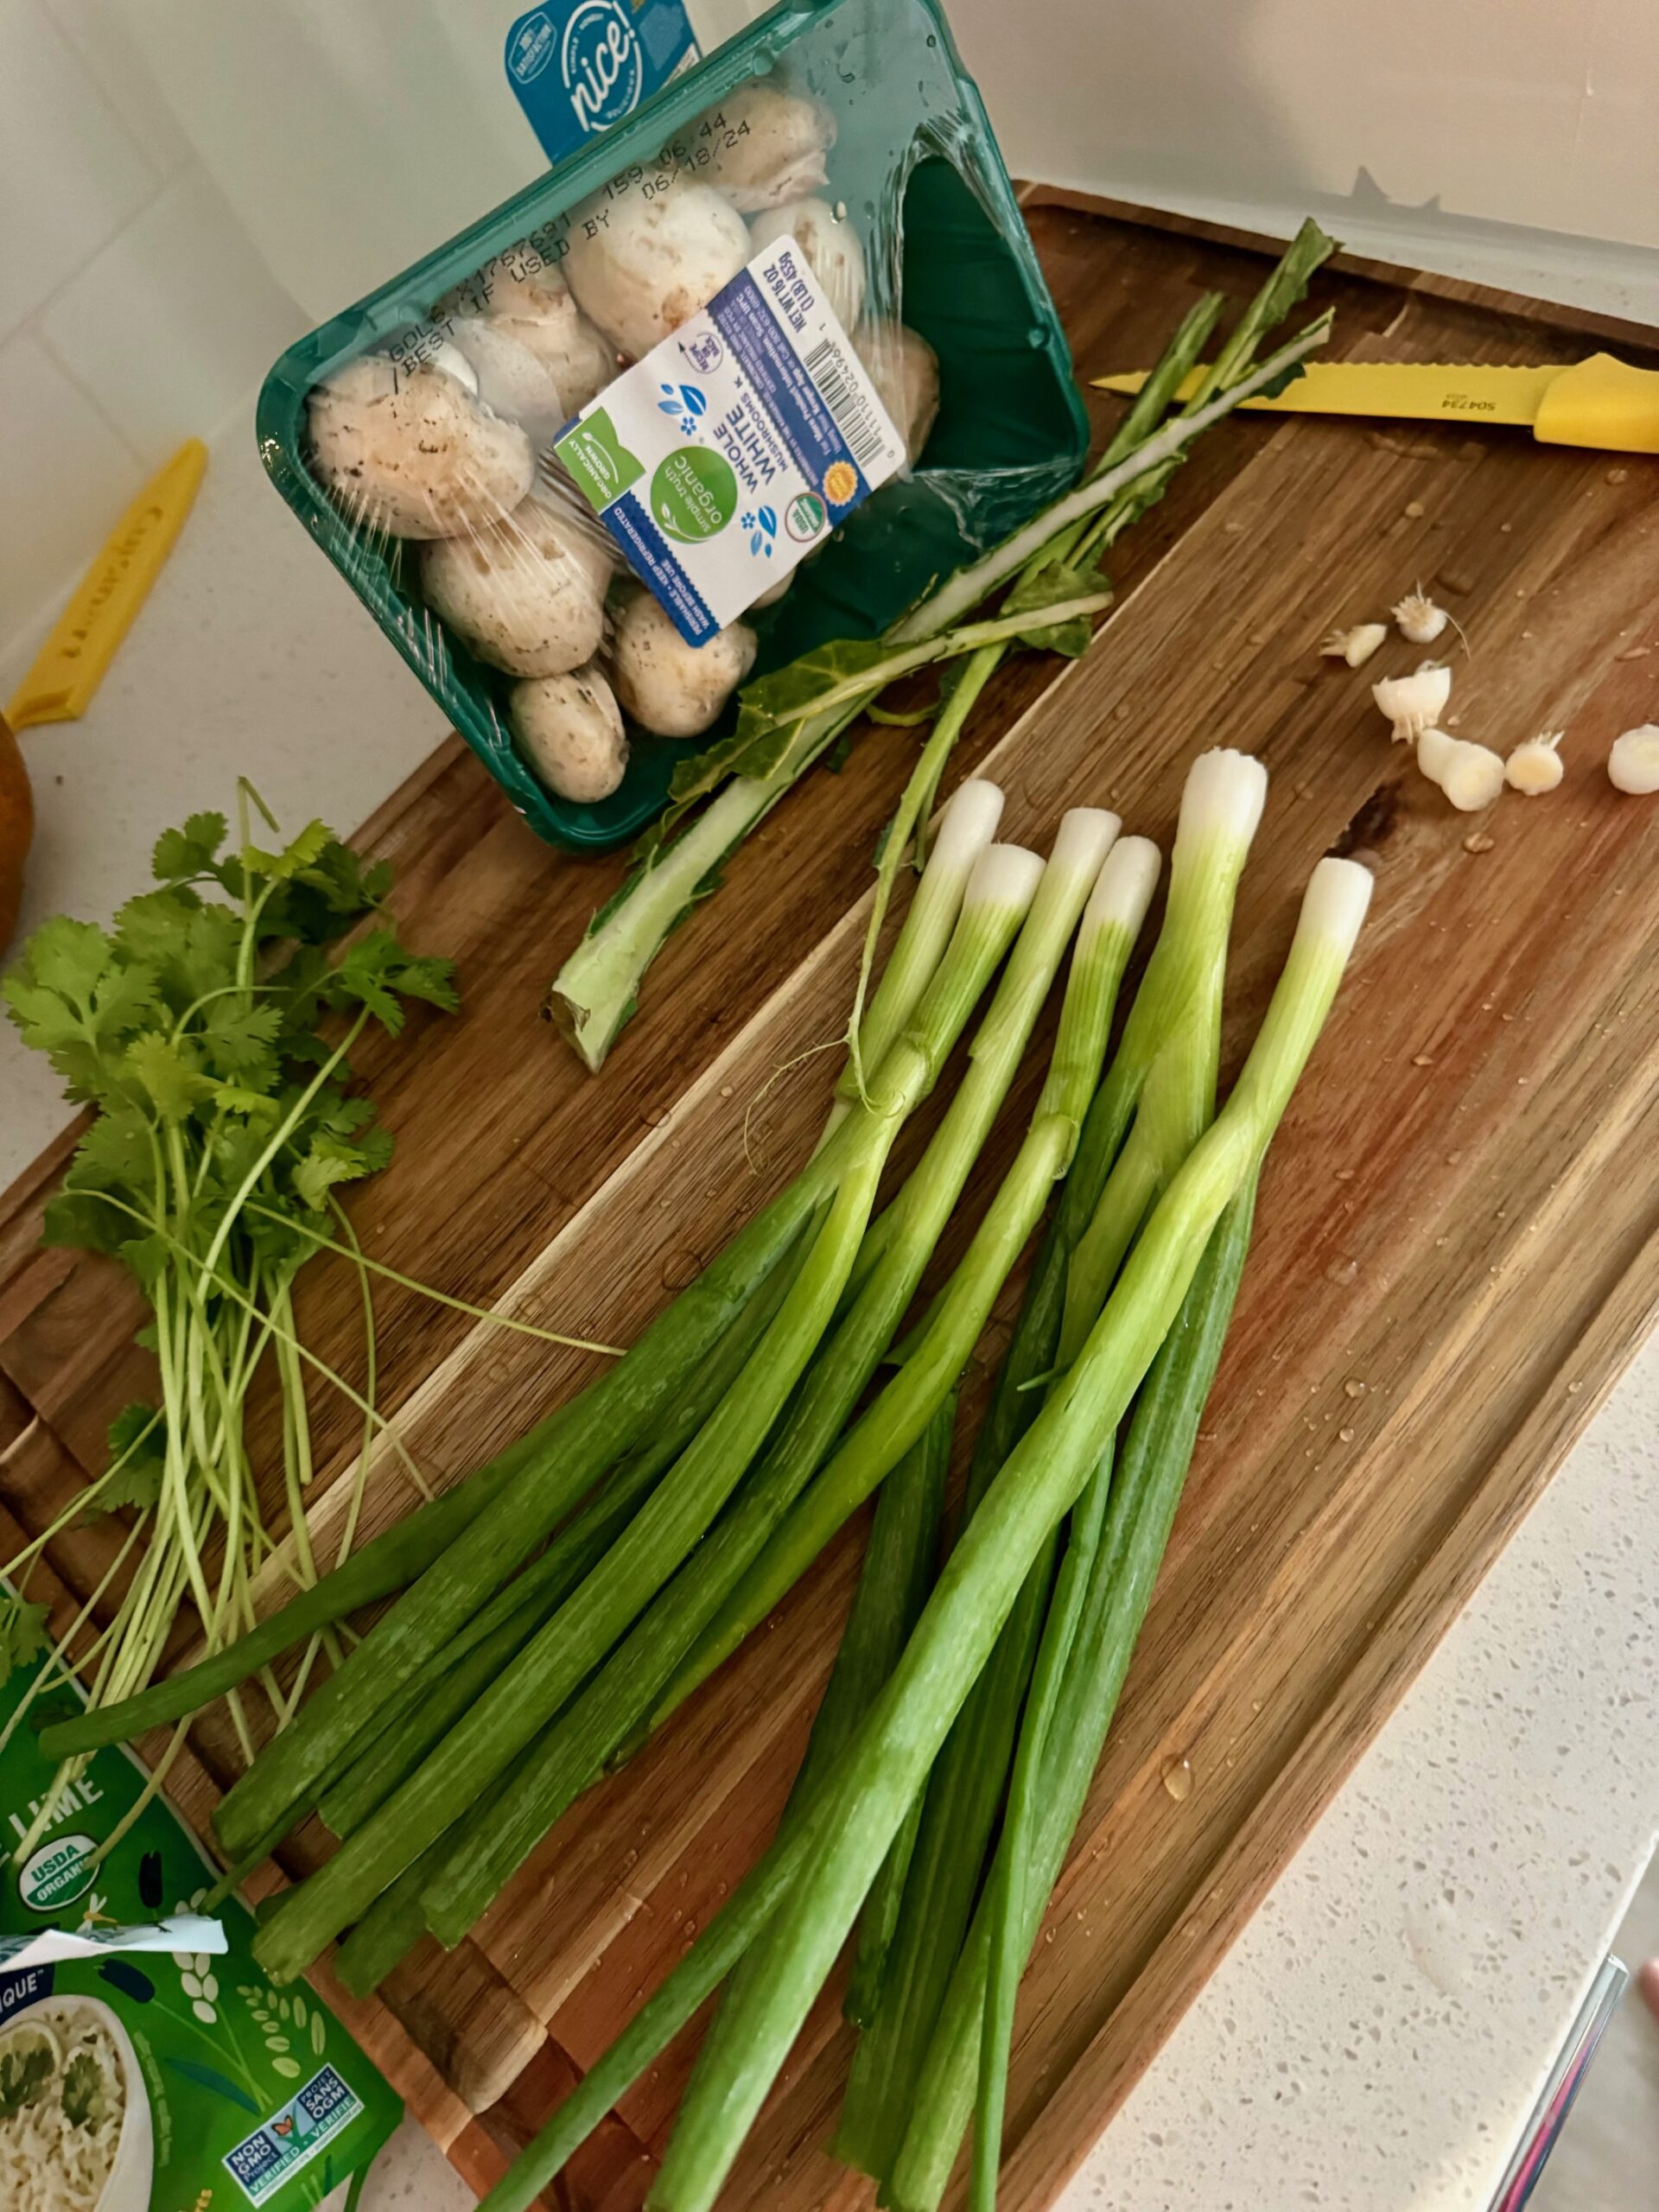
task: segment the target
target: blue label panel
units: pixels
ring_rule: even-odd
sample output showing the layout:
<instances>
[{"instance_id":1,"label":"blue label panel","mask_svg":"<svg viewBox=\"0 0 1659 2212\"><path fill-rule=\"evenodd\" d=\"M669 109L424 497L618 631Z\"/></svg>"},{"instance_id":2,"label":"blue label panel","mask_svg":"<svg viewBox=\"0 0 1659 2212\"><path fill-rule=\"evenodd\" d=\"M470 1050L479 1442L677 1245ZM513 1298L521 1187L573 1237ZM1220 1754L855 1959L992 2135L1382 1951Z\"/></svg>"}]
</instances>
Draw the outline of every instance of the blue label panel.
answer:
<instances>
[{"instance_id":1,"label":"blue label panel","mask_svg":"<svg viewBox=\"0 0 1659 2212\"><path fill-rule=\"evenodd\" d=\"M725 341L753 384L764 396L798 467L811 485L822 487L832 462L843 461L853 471L855 488L845 499L826 501L831 520L837 523L868 495L869 486L827 403L803 360L794 350L753 276L747 270L730 282L710 303L709 313Z\"/></svg>"},{"instance_id":2,"label":"blue label panel","mask_svg":"<svg viewBox=\"0 0 1659 2212\"><path fill-rule=\"evenodd\" d=\"M689 644L699 646L715 635L721 626L634 491L626 491L606 509L602 518L618 542L636 573L646 582Z\"/></svg>"},{"instance_id":3,"label":"blue label panel","mask_svg":"<svg viewBox=\"0 0 1659 2212\"><path fill-rule=\"evenodd\" d=\"M552 0L522 15L508 30L504 57L509 83L549 159L556 162L629 114L677 69L697 58L698 52L682 0L645 0L636 7L626 0Z\"/></svg>"}]
</instances>

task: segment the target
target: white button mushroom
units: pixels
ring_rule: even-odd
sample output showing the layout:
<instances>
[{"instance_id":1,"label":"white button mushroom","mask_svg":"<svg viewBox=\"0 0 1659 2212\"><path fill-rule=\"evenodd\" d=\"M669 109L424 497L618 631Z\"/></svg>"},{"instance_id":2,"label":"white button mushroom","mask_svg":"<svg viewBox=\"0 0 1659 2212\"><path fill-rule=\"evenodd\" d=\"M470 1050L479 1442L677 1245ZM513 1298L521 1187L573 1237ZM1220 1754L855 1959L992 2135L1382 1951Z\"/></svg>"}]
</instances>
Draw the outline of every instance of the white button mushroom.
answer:
<instances>
[{"instance_id":1,"label":"white button mushroom","mask_svg":"<svg viewBox=\"0 0 1659 2212\"><path fill-rule=\"evenodd\" d=\"M573 213L563 271L579 305L610 340L631 357L640 358L704 305L744 267L751 254L747 227L721 194L681 173L649 195L636 183L611 198L597 194Z\"/></svg>"},{"instance_id":2,"label":"white button mushroom","mask_svg":"<svg viewBox=\"0 0 1659 2212\"><path fill-rule=\"evenodd\" d=\"M509 702L509 721L518 747L540 780L561 798L592 804L611 795L620 785L629 758L629 747L617 701L600 670L590 665L569 672L525 681L514 686Z\"/></svg>"},{"instance_id":3,"label":"white button mushroom","mask_svg":"<svg viewBox=\"0 0 1659 2212\"><path fill-rule=\"evenodd\" d=\"M1659 725L1649 723L1624 732L1614 741L1608 757L1607 770L1610 779L1618 791L1634 795L1647 795L1659 791Z\"/></svg>"},{"instance_id":4,"label":"white button mushroom","mask_svg":"<svg viewBox=\"0 0 1659 2212\"><path fill-rule=\"evenodd\" d=\"M531 490L536 474L535 454L523 429L493 414L454 376L430 362L404 370L383 355L369 354L345 365L312 390L308 408L312 465L319 479L358 525L403 537L429 539L486 526L512 511Z\"/></svg>"},{"instance_id":5,"label":"white button mushroom","mask_svg":"<svg viewBox=\"0 0 1659 2212\"><path fill-rule=\"evenodd\" d=\"M816 99L793 93L767 79L753 79L690 126L682 143L688 154L712 156L700 174L720 190L734 207L747 215L801 197L826 183L825 156L836 137L836 120L831 111Z\"/></svg>"},{"instance_id":6,"label":"white button mushroom","mask_svg":"<svg viewBox=\"0 0 1659 2212\"><path fill-rule=\"evenodd\" d=\"M866 287L866 267L863 249L855 228L823 199L809 198L784 204L756 216L748 226L753 251L759 252L788 233L794 236L823 297L844 330L851 332L861 311Z\"/></svg>"},{"instance_id":7,"label":"white button mushroom","mask_svg":"<svg viewBox=\"0 0 1659 2212\"><path fill-rule=\"evenodd\" d=\"M853 333L855 344L885 409L904 442L907 458L912 464L920 457L937 416L939 401L938 359L930 344L918 333L893 319L871 317L861 321Z\"/></svg>"},{"instance_id":8,"label":"white button mushroom","mask_svg":"<svg viewBox=\"0 0 1659 2212\"><path fill-rule=\"evenodd\" d=\"M567 407L554 373L546 362L505 324L479 317L458 318L452 326L452 342L443 350L458 357L471 372L478 394L493 413L520 423L539 452L548 448L575 410Z\"/></svg>"},{"instance_id":9,"label":"white button mushroom","mask_svg":"<svg viewBox=\"0 0 1659 2212\"><path fill-rule=\"evenodd\" d=\"M444 303L457 317L480 316L535 354L550 374L569 414L575 414L616 378L620 365L616 349L580 310L560 269L525 240L496 256Z\"/></svg>"},{"instance_id":10,"label":"white button mushroom","mask_svg":"<svg viewBox=\"0 0 1659 2212\"><path fill-rule=\"evenodd\" d=\"M712 726L731 693L748 673L758 645L754 632L740 622L728 625L700 647L687 645L658 601L641 588L627 597L616 618L610 671L615 692L625 709L646 729L664 737L683 738L701 734Z\"/></svg>"},{"instance_id":11,"label":"white button mushroom","mask_svg":"<svg viewBox=\"0 0 1659 2212\"><path fill-rule=\"evenodd\" d=\"M593 658L601 644L605 627L604 598L613 568L613 557L594 526L547 495L533 494L502 522L465 536L438 541L423 549L421 585L427 605L486 662L514 675L535 678L569 672Z\"/></svg>"}]
</instances>

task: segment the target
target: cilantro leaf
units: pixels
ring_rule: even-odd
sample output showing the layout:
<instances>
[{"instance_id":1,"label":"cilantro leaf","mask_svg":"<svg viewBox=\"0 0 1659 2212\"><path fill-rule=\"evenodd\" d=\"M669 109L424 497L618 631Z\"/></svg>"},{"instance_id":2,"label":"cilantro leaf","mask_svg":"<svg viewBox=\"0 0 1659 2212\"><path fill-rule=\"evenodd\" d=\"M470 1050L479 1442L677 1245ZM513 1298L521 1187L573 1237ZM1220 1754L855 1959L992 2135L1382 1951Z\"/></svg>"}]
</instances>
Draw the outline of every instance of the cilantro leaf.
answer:
<instances>
[{"instance_id":1,"label":"cilantro leaf","mask_svg":"<svg viewBox=\"0 0 1659 2212\"><path fill-rule=\"evenodd\" d=\"M113 950L111 942L96 925L58 916L43 923L27 943L22 966L31 979L73 1005L86 1005L110 963Z\"/></svg>"},{"instance_id":2,"label":"cilantro leaf","mask_svg":"<svg viewBox=\"0 0 1659 2212\"><path fill-rule=\"evenodd\" d=\"M152 873L159 881L171 883L210 873L226 833L226 817L219 812L205 811L191 815L181 828L166 830L157 839L152 853Z\"/></svg>"},{"instance_id":3,"label":"cilantro leaf","mask_svg":"<svg viewBox=\"0 0 1659 2212\"><path fill-rule=\"evenodd\" d=\"M124 1408L111 1425L106 1436L111 1461L97 1494L96 1510L102 1514L125 1506L144 1509L155 1504L159 1497L165 1464L165 1432L162 1418L154 1408L136 1402Z\"/></svg>"},{"instance_id":4,"label":"cilantro leaf","mask_svg":"<svg viewBox=\"0 0 1659 2212\"><path fill-rule=\"evenodd\" d=\"M48 1607L46 1603L29 1603L20 1598L0 1594L0 1686L3 1685L16 1669L29 1665L49 1648ZM0 2105L3 2105L3 2091L0 2091Z\"/></svg>"},{"instance_id":5,"label":"cilantro leaf","mask_svg":"<svg viewBox=\"0 0 1659 2212\"><path fill-rule=\"evenodd\" d=\"M184 1046L162 1033L150 1031L129 1043L123 1056L123 1072L152 1103L163 1122L182 1122L212 1089L207 1078L193 1063Z\"/></svg>"},{"instance_id":6,"label":"cilantro leaf","mask_svg":"<svg viewBox=\"0 0 1659 2212\"><path fill-rule=\"evenodd\" d=\"M401 1033L405 1016L399 997L418 998L443 1010L453 1010L458 1002L449 961L405 953L391 929L374 929L347 950L327 979L324 992L328 1002L337 1006L360 1004L376 1017L389 1033L395 1036Z\"/></svg>"},{"instance_id":7,"label":"cilantro leaf","mask_svg":"<svg viewBox=\"0 0 1659 2212\"><path fill-rule=\"evenodd\" d=\"M283 1025L283 1008L269 1000L247 1004L232 996L216 1000L203 1009L200 1033L206 1043L209 1067L216 1073L269 1089L276 1078L277 1061L275 1046Z\"/></svg>"},{"instance_id":8,"label":"cilantro leaf","mask_svg":"<svg viewBox=\"0 0 1659 2212\"><path fill-rule=\"evenodd\" d=\"M101 1198L96 1191L66 1188L48 1201L43 1214L42 1243L48 1246L79 1249L113 1255L129 1237L131 1224L126 1217Z\"/></svg>"},{"instance_id":9,"label":"cilantro leaf","mask_svg":"<svg viewBox=\"0 0 1659 2212\"><path fill-rule=\"evenodd\" d=\"M270 852L250 844L244 845L240 856L244 869L280 880L287 880L315 865L333 841L331 834L321 820L313 819L279 852Z\"/></svg>"},{"instance_id":10,"label":"cilantro leaf","mask_svg":"<svg viewBox=\"0 0 1659 2212\"><path fill-rule=\"evenodd\" d=\"M152 1133L141 1108L130 1102L108 1103L81 1139L67 1179L73 1188L149 1190L153 1179L155 1163Z\"/></svg>"}]
</instances>

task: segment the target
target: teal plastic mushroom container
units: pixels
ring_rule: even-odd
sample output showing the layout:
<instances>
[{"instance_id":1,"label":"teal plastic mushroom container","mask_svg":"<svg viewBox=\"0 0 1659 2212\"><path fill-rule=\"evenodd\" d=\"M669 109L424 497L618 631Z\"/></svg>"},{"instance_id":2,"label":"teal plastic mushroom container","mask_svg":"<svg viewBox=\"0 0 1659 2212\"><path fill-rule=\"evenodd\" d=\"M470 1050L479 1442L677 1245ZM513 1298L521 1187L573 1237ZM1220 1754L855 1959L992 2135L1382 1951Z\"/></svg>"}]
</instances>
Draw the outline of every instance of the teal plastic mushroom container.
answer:
<instances>
[{"instance_id":1,"label":"teal plastic mushroom container","mask_svg":"<svg viewBox=\"0 0 1659 2212\"><path fill-rule=\"evenodd\" d=\"M865 267L864 317L898 320L925 338L938 361L938 411L910 467L876 489L797 574L785 596L747 617L760 639L755 672L763 673L833 636L870 637L886 627L931 584L1015 528L1076 476L1088 430L1063 331L1032 248L982 105L934 0L789 0L503 206L287 350L265 379L256 418L262 457L274 484L533 829L550 843L599 852L628 840L660 811L674 765L730 728L735 702L709 732L678 741L630 728L630 761L619 788L594 804L567 800L544 786L513 741L506 710L514 677L483 661L422 601L418 543L363 525L313 473L308 404L315 387L365 353L418 362L442 342L454 303L499 255L527 251L556 268L572 208L613 182L708 159L703 149L731 139L725 103L741 109L751 79L766 78L828 110L835 128L807 186L858 230Z\"/></svg>"}]
</instances>

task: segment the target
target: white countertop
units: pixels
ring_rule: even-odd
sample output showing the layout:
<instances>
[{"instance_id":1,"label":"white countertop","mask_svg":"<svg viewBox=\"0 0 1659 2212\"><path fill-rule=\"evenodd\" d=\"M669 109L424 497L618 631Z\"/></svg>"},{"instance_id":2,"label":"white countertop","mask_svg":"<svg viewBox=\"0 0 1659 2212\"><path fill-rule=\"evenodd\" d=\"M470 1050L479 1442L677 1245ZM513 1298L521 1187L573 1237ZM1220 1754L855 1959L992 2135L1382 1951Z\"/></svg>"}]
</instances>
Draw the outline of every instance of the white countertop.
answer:
<instances>
[{"instance_id":1,"label":"white countertop","mask_svg":"<svg viewBox=\"0 0 1659 2212\"><path fill-rule=\"evenodd\" d=\"M1659 1653L1659 1487L1649 1478L1659 1425L1659 1343L1648 1346L1098 2146L1065 2201L1069 2212L1446 2211L1483 2207L1652 1842L1659 1751L1653 1682ZM320 813L342 829L364 818L441 738L444 721L265 484L245 430L219 447L181 543L86 720L24 734L41 821L24 922L59 910L99 919L143 882L153 835L195 807L230 808L237 774L250 776L285 822ZM52 1077L6 1025L0 1039L0 1184L24 1166L63 1120ZM410 2127L384 2161L365 2204L442 2212L471 2198L438 2153Z\"/></svg>"}]
</instances>

